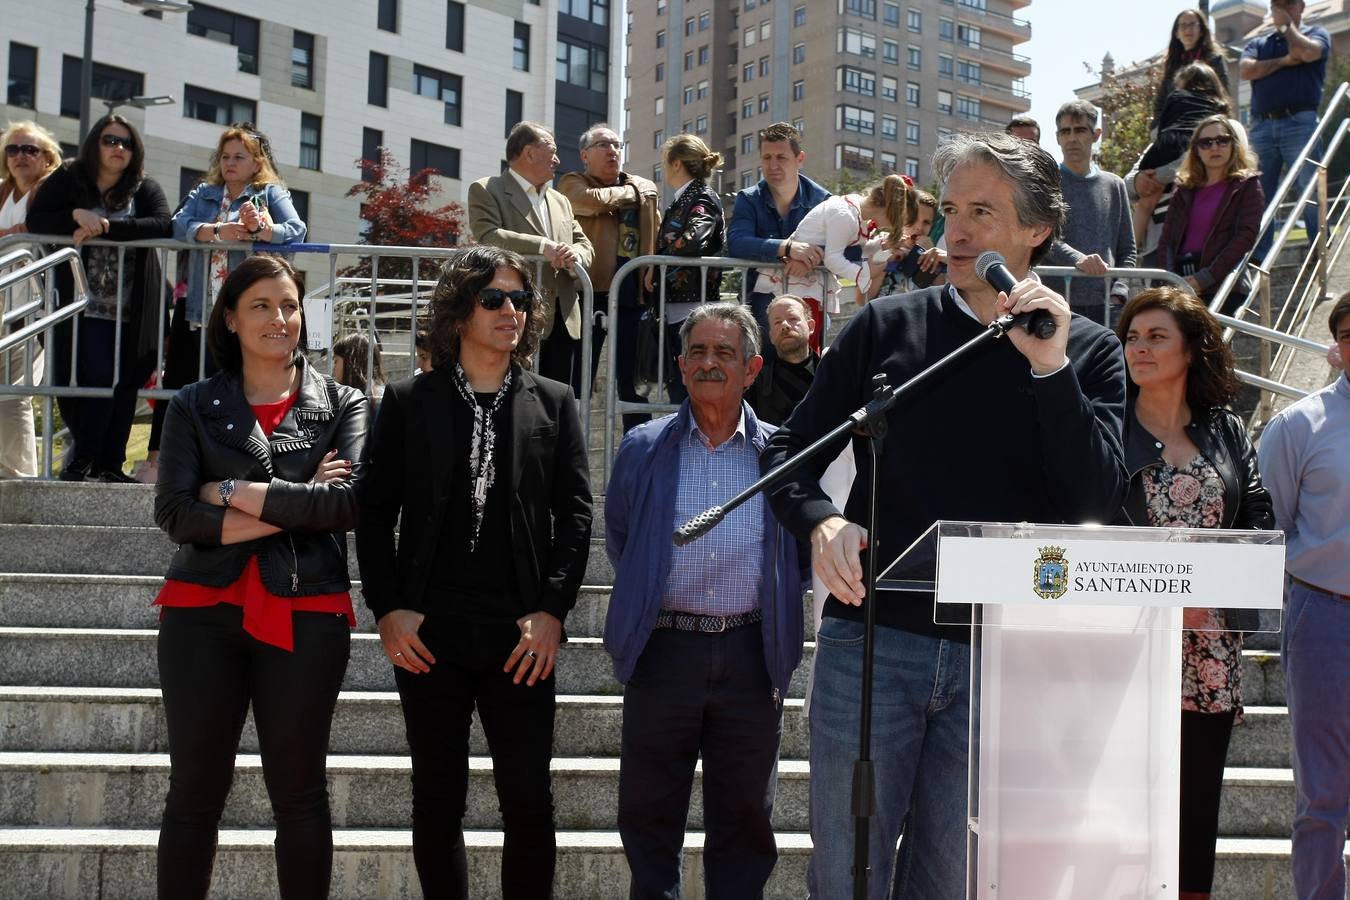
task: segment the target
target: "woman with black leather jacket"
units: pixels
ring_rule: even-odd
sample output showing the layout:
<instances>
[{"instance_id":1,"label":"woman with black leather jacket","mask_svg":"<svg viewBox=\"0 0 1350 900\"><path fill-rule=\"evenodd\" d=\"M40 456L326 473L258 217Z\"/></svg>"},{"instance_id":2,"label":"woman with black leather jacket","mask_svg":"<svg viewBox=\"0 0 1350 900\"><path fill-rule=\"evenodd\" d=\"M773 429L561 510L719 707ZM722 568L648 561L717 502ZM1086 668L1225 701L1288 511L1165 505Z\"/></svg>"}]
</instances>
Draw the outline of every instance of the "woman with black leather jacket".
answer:
<instances>
[{"instance_id":1,"label":"woman with black leather jacket","mask_svg":"<svg viewBox=\"0 0 1350 900\"><path fill-rule=\"evenodd\" d=\"M242 724L252 705L265 779L277 824L275 847L279 893L286 899L327 897L332 861L332 838L325 770L329 728L348 659L352 613L345 532L354 527L368 412L366 397L313 370L298 350L303 337L303 278L283 258L259 254L243 261L225 278L207 326L207 344L221 371L181 390L170 403L164 429L155 502L156 523L179 545L156 603L162 607L157 653L172 765L159 842L159 897L203 898L209 890L219 819L229 790Z\"/></svg>"},{"instance_id":2,"label":"woman with black leather jacket","mask_svg":"<svg viewBox=\"0 0 1350 900\"><path fill-rule=\"evenodd\" d=\"M1196 296L1171 286L1142 291L1124 307L1117 328L1125 349L1129 381L1123 443L1130 478L1121 518L1128 524L1158 527L1273 529L1272 503L1258 473L1255 452L1241 420L1227 408L1238 388L1231 352L1222 339L1222 328ZM1259 628L1256 610L1187 608L1184 613L1181 752L1180 899L1208 898L1212 885L1220 790L1230 733L1241 708L1242 631Z\"/></svg>"},{"instance_id":3,"label":"woman with black leather jacket","mask_svg":"<svg viewBox=\"0 0 1350 900\"><path fill-rule=\"evenodd\" d=\"M674 200L664 213L656 241L656 254L694 257L721 256L725 249L725 225L720 199L707 182L722 165L722 157L695 135L680 134L667 141L662 148L665 184L676 191ZM681 403L686 393L678 366L680 351L679 328L691 310L701 302L717 302L723 271L717 268L667 266L663 274L665 304L662 314L666 330L666 387L671 403ZM644 285L649 292L655 292L654 274L656 266L648 269Z\"/></svg>"}]
</instances>

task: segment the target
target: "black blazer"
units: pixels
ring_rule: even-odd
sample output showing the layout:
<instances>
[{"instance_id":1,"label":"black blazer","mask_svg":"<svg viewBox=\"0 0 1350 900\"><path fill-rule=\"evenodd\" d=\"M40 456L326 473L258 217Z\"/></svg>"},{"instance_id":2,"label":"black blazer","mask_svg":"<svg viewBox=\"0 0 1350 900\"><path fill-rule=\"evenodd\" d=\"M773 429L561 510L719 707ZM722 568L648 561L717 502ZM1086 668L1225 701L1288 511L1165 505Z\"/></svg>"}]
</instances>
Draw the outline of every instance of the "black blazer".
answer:
<instances>
[{"instance_id":1,"label":"black blazer","mask_svg":"<svg viewBox=\"0 0 1350 900\"><path fill-rule=\"evenodd\" d=\"M1191 423L1186 426L1187 434L1203 454L1214 466L1223 481L1224 514L1219 528L1273 530L1275 523L1271 499L1260 478L1255 450L1239 417L1225 408L1212 408L1193 414ZM1137 421L1132 396L1128 400L1123 432L1125 459L1129 480L1118 524L1149 526L1142 472L1149 467L1162 464L1163 445ZM1245 609L1224 609L1228 624L1235 630L1253 631L1259 627L1258 611Z\"/></svg>"},{"instance_id":2,"label":"black blazer","mask_svg":"<svg viewBox=\"0 0 1350 900\"><path fill-rule=\"evenodd\" d=\"M134 294L124 299L129 309L128 329L136 338L137 356L142 359L154 357L168 323L168 314L161 316L161 306L167 314L173 293L165 281L156 250L138 249L128 252L127 260L133 267ZM35 235L72 235L76 228L72 215L73 209L94 207L102 201L96 196L91 196L72 170L73 160L55 171L45 180L31 199L25 226ZM127 241L172 237L172 216L163 191L153 179L145 178L133 195L136 217L125 220L110 220L106 240ZM55 284L62 304L72 302L73 282L68 266L56 269ZM69 323L57 327L63 335L69 333Z\"/></svg>"},{"instance_id":3,"label":"black blazer","mask_svg":"<svg viewBox=\"0 0 1350 900\"><path fill-rule=\"evenodd\" d=\"M387 385L367 449L366 474L361 486L356 545L364 598L377 619L395 608L429 612L425 594L433 560L443 530L452 492L466 487L450 483L451 463L446 450L454 445L449 405L458 399L450 370L438 370ZM546 611L563 621L576 602L589 553L592 507L588 460L576 401L567 385L513 367L511 390L510 531L518 591L525 609Z\"/></svg>"},{"instance_id":4,"label":"black blazer","mask_svg":"<svg viewBox=\"0 0 1350 900\"><path fill-rule=\"evenodd\" d=\"M345 532L354 526L368 418L367 400L362 394L315 371L301 359L300 395L269 438L263 433L245 397L238 374L226 371L182 388L170 402L164 426L154 507L156 523L180 546L171 561L167 577L209 586L226 586L238 579L251 555L257 554L263 581L270 592L283 597L333 593L350 589ZM225 509L197 499L201 484L229 478L270 483L260 520L286 529L277 534L242 543L220 544ZM343 481L309 485L322 457L331 449L353 462L352 477Z\"/></svg>"}]
</instances>

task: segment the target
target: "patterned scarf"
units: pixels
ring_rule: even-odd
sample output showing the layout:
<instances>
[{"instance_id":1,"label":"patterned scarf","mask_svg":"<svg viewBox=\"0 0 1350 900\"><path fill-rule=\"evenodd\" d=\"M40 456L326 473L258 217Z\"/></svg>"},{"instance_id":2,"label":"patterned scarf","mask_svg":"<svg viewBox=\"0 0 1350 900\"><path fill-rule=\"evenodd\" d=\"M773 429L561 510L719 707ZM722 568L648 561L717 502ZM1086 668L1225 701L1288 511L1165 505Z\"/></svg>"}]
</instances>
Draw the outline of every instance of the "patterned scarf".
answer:
<instances>
[{"instance_id":1,"label":"patterned scarf","mask_svg":"<svg viewBox=\"0 0 1350 900\"><path fill-rule=\"evenodd\" d=\"M470 446L469 466L471 478L471 507L474 519L469 545L470 553L475 551L484 516L487 494L495 482L495 453L496 435L494 427L495 416L504 402L511 382L511 372L508 372L486 411L478 401L468 382L462 367L457 362L454 371L454 380L461 396L473 411L474 418Z\"/></svg>"}]
</instances>

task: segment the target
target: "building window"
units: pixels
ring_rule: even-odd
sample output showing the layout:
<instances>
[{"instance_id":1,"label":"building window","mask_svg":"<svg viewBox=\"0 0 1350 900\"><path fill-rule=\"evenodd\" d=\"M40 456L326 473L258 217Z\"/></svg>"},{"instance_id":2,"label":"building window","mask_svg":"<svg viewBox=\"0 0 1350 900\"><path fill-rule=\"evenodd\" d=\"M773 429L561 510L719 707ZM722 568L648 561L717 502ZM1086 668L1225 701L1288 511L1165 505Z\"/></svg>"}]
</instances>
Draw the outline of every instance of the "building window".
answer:
<instances>
[{"instance_id":1,"label":"building window","mask_svg":"<svg viewBox=\"0 0 1350 900\"><path fill-rule=\"evenodd\" d=\"M757 37L757 32L755 28L751 27L745 29L743 33L743 46L748 47L752 46L756 43Z\"/></svg>"},{"instance_id":2,"label":"building window","mask_svg":"<svg viewBox=\"0 0 1350 900\"><path fill-rule=\"evenodd\" d=\"M120 100L144 94L144 74L99 63L95 61L92 68L91 100ZM63 56L60 110L60 115L76 118L80 117L81 73L81 59L73 56Z\"/></svg>"},{"instance_id":3,"label":"building window","mask_svg":"<svg viewBox=\"0 0 1350 900\"><path fill-rule=\"evenodd\" d=\"M513 68L518 71L530 71L530 24L515 21L513 35Z\"/></svg>"},{"instance_id":4,"label":"building window","mask_svg":"<svg viewBox=\"0 0 1350 900\"><path fill-rule=\"evenodd\" d=\"M953 57L941 53L938 58L938 72L940 77L949 79L953 78L953 70L954 66Z\"/></svg>"},{"instance_id":5,"label":"building window","mask_svg":"<svg viewBox=\"0 0 1350 900\"><path fill-rule=\"evenodd\" d=\"M804 25L806 21L806 6L799 6L794 8L793 15L793 27L800 27Z\"/></svg>"},{"instance_id":6,"label":"building window","mask_svg":"<svg viewBox=\"0 0 1350 900\"><path fill-rule=\"evenodd\" d=\"M806 57L806 49L804 43L800 43L793 46L792 59L794 65L800 64L804 62Z\"/></svg>"},{"instance_id":7,"label":"building window","mask_svg":"<svg viewBox=\"0 0 1350 900\"><path fill-rule=\"evenodd\" d=\"M698 82L696 92L697 99L702 100L707 99L709 92L709 81L705 79Z\"/></svg>"},{"instance_id":8,"label":"building window","mask_svg":"<svg viewBox=\"0 0 1350 900\"><path fill-rule=\"evenodd\" d=\"M397 0L378 0L377 21L377 27L381 30L397 33L398 5Z\"/></svg>"},{"instance_id":9,"label":"building window","mask_svg":"<svg viewBox=\"0 0 1350 900\"><path fill-rule=\"evenodd\" d=\"M665 100L664 96L659 96L655 98L655 115L659 116L664 114Z\"/></svg>"},{"instance_id":10,"label":"building window","mask_svg":"<svg viewBox=\"0 0 1350 900\"><path fill-rule=\"evenodd\" d=\"M955 26L953 20L943 18L939 20L939 39L946 41L950 41L954 40Z\"/></svg>"},{"instance_id":11,"label":"building window","mask_svg":"<svg viewBox=\"0 0 1350 900\"><path fill-rule=\"evenodd\" d=\"M883 174L890 174L896 172L897 162L897 158L895 153L888 151L882 151L880 155L880 172Z\"/></svg>"},{"instance_id":12,"label":"building window","mask_svg":"<svg viewBox=\"0 0 1350 900\"><path fill-rule=\"evenodd\" d=\"M659 83L664 81L664 74L665 68L664 63L657 63L654 72L654 81Z\"/></svg>"},{"instance_id":13,"label":"building window","mask_svg":"<svg viewBox=\"0 0 1350 900\"><path fill-rule=\"evenodd\" d=\"M849 144L836 145L836 168L845 168L861 170L870 170L874 167L875 153L871 148L857 146Z\"/></svg>"},{"instance_id":14,"label":"building window","mask_svg":"<svg viewBox=\"0 0 1350 900\"><path fill-rule=\"evenodd\" d=\"M754 173L747 170L741 172L740 179L740 185L741 189L746 189L750 187L754 184Z\"/></svg>"},{"instance_id":15,"label":"building window","mask_svg":"<svg viewBox=\"0 0 1350 900\"><path fill-rule=\"evenodd\" d=\"M961 44L973 48L977 48L981 47L981 31L979 27L962 24L958 24L956 29L957 41Z\"/></svg>"},{"instance_id":16,"label":"building window","mask_svg":"<svg viewBox=\"0 0 1350 900\"><path fill-rule=\"evenodd\" d=\"M321 167L322 117L315 115L301 112L299 167L318 171Z\"/></svg>"},{"instance_id":17,"label":"building window","mask_svg":"<svg viewBox=\"0 0 1350 900\"><path fill-rule=\"evenodd\" d=\"M610 0L561 0L559 7L559 12L602 26L608 25Z\"/></svg>"},{"instance_id":18,"label":"building window","mask_svg":"<svg viewBox=\"0 0 1350 900\"><path fill-rule=\"evenodd\" d=\"M881 134L884 139L893 141L897 139L898 135L898 121L895 116L887 115L882 115Z\"/></svg>"},{"instance_id":19,"label":"building window","mask_svg":"<svg viewBox=\"0 0 1350 900\"><path fill-rule=\"evenodd\" d=\"M708 129L708 119L707 115L700 115L696 118L695 127L695 133L700 135L706 133Z\"/></svg>"},{"instance_id":20,"label":"building window","mask_svg":"<svg viewBox=\"0 0 1350 900\"><path fill-rule=\"evenodd\" d=\"M804 80L798 80L793 82L792 87L792 101L804 101Z\"/></svg>"},{"instance_id":21,"label":"building window","mask_svg":"<svg viewBox=\"0 0 1350 900\"><path fill-rule=\"evenodd\" d=\"M846 0L846 12L873 20L876 20L876 0Z\"/></svg>"},{"instance_id":22,"label":"building window","mask_svg":"<svg viewBox=\"0 0 1350 900\"><path fill-rule=\"evenodd\" d=\"M695 20L692 16L685 20L685 36L692 36L695 32Z\"/></svg>"},{"instance_id":23,"label":"building window","mask_svg":"<svg viewBox=\"0 0 1350 900\"><path fill-rule=\"evenodd\" d=\"M293 44L291 62L291 82L293 86L312 90L314 86L313 69L313 62L315 42L314 35L296 30L293 34Z\"/></svg>"},{"instance_id":24,"label":"building window","mask_svg":"<svg viewBox=\"0 0 1350 900\"><path fill-rule=\"evenodd\" d=\"M939 113L950 115L953 111L953 95L951 91L947 90L938 90L937 109Z\"/></svg>"},{"instance_id":25,"label":"building window","mask_svg":"<svg viewBox=\"0 0 1350 900\"><path fill-rule=\"evenodd\" d=\"M37 66L37 49L31 46L10 42L9 47L8 81L7 104L28 109L35 109L36 74Z\"/></svg>"},{"instance_id":26,"label":"building window","mask_svg":"<svg viewBox=\"0 0 1350 900\"><path fill-rule=\"evenodd\" d=\"M660 16L665 14L667 6L667 0L656 0L656 15Z\"/></svg>"},{"instance_id":27,"label":"building window","mask_svg":"<svg viewBox=\"0 0 1350 900\"><path fill-rule=\"evenodd\" d=\"M898 43L891 40L883 40L883 61L888 64L894 65L898 65L900 56Z\"/></svg>"},{"instance_id":28,"label":"building window","mask_svg":"<svg viewBox=\"0 0 1350 900\"><path fill-rule=\"evenodd\" d=\"M758 109L760 113L767 113L770 108L770 96L767 92L759 96L758 101Z\"/></svg>"},{"instance_id":29,"label":"building window","mask_svg":"<svg viewBox=\"0 0 1350 900\"><path fill-rule=\"evenodd\" d=\"M759 24L759 41L766 41L770 39L771 35L771 23L768 19Z\"/></svg>"},{"instance_id":30,"label":"building window","mask_svg":"<svg viewBox=\"0 0 1350 900\"><path fill-rule=\"evenodd\" d=\"M838 37L838 52L861 56L868 59L873 59L876 55L876 35L852 28L847 28L840 31Z\"/></svg>"},{"instance_id":31,"label":"building window","mask_svg":"<svg viewBox=\"0 0 1350 900\"><path fill-rule=\"evenodd\" d=\"M914 108L920 106L920 84L911 81L906 84L906 104Z\"/></svg>"},{"instance_id":32,"label":"building window","mask_svg":"<svg viewBox=\"0 0 1350 900\"><path fill-rule=\"evenodd\" d=\"M608 52L604 47L588 44L576 43L560 38L557 43L556 76L557 80L598 92L606 92L608 85Z\"/></svg>"},{"instance_id":33,"label":"building window","mask_svg":"<svg viewBox=\"0 0 1350 900\"><path fill-rule=\"evenodd\" d=\"M894 26L899 26L900 22L900 8L898 4L891 2L885 2L883 9L883 19L886 24Z\"/></svg>"},{"instance_id":34,"label":"building window","mask_svg":"<svg viewBox=\"0 0 1350 900\"><path fill-rule=\"evenodd\" d=\"M375 163L380 161L380 149L383 144L383 134L380 130L369 128L362 128L362 160ZM373 175L367 168L363 167L361 177L363 181L373 181Z\"/></svg>"},{"instance_id":35,"label":"building window","mask_svg":"<svg viewBox=\"0 0 1350 900\"><path fill-rule=\"evenodd\" d=\"M922 16L921 11L912 8L907 11L907 28L909 32L919 33L922 29Z\"/></svg>"},{"instance_id":36,"label":"building window","mask_svg":"<svg viewBox=\"0 0 1350 900\"><path fill-rule=\"evenodd\" d=\"M368 86L368 104L383 107L388 107L388 76L389 60L388 56L380 53L370 52L369 57Z\"/></svg>"},{"instance_id":37,"label":"building window","mask_svg":"<svg viewBox=\"0 0 1350 900\"><path fill-rule=\"evenodd\" d=\"M898 98L898 83L896 79L888 76L883 76L882 81L882 88L881 95L884 100L896 102Z\"/></svg>"},{"instance_id":38,"label":"building window","mask_svg":"<svg viewBox=\"0 0 1350 900\"><path fill-rule=\"evenodd\" d=\"M706 31L711 25L711 12L708 10L703 10L698 17L698 31Z\"/></svg>"},{"instance_id":39,"label":"building window","mask_svg":"<svg viewBox=\"0 0 1350 900\"><path fill-rule=\"evenodd\" d=\"M741 139L741 152L744 156L753 153L755 137L751 134L744 134Z\"/></svg>"},{"instance_id":40,"label":"building window","mask_svg":"<svg viewBox=\"0 0 1350 900\"><path fill-rule=\"evenodd\" d=\"M692 50L684 54L683 63L683 67L684 71L690 71L694 66L694 54Z\"/></svg>"},{"instance_id":41,"label":"building window","mask_svg":"<svg viewBox=\"0 0 1350 900\"><path fill-rule=\"evenodd\" d=\"M974 63L963 60L957 61L957 76L959 80L969 84L980 84L982 80L982 68L980 63Z\"/></svg>"},{"instance_id":42,"label":"building window","mask_svg":"<svg viewBox=\"0 0 1350 900\"><path fill-rule=\"evenodd\" d=\"M744 65L742 71L742 82L748 82L754 80L755 70L755 63L749 62Z\"/></svg>"},{"instance_id":43,"label":"building window","mask_svg":"<svg viewBox=\"0 0 1350 900\"><path fill-rule=\"evenodd\" d=\"M664 130L658 129L653 132L653 145L654 149L660 149L664 143Z\"/></svg>"},{"instance_id":44,"label":"building window","mask_svg":"<svg viewBox=\"0 0 1350 900\"><path fill-rule=\"evenodd\" d=\"M747 11L754 9L756 5L756 0L744 0L744 9Z\"/></svg>"},{"instance_id":45,"label":"building window","mask_svg":"<svg viewBox=\"0 0 1350 900\"><path fill-rule=\"evenodd\" d=\"M855 93L868 97L875 97L875 77L873 73L847 66L837 68L837 89Z\"/></svg>"},{"instance_id":46,"label":"building window","mask_svg":"<svg viewBox=\"0 0 1350 900\"><path fill-rule=\"evenodd\" d=\"M465 16L465 4L456 0L447 0L446 33L446 48L453 51L464 52Z\"/></svg>"},{"instance_id":47,"label":"building window","mask_svg":"<svg viewBox=\"0 0 1350 900\"><path fill-rule=\"evenodd\" d=\"M288 188L290 198L292 205L301 221L309 221L310 196L308 192L292 188Z\"/></svg>"},{"instance_id":48,"label":"building window","mask_svg":"<svg viewBox=\"0 0 1350 900\"><path fill-rule=\"evenodd\" d=\"M185 197L200 184L204 181L205 171L185 167L180 167L180 176L178 197Z\"/></svg>"},{"instance_id":49,"label":"building window","mask_svg":"<svg viewBox=\"0 0 1350 900\"><path fill-rule=\"evenodd\" d=\"M437 70L415 64L413 74L413 83L412 90L414 94L444 101L444 122L449 125L460 125L462 104L461 100L462 80L461 76Z\"/></svg>"},{"instance_id":50,"label":"building window","mask_svg":"<svg viewBox=\"0 0 1350 900\"><path fill-rule=\"evenodd\" d=\"M836 108L836 129L850 131L870 136L875 133L875 113L871 110L861 108L849 105L842 105Z\"/></svg>"},{"instance_id":51,"label":"building window","mask_svg":"<svg viewBox=\"0 0 1350 900\"><path fill-rule=\"evenodd\" d=\"M685 86L683 90L683 102L686 106L694 102L694 86Z\"/></svg>"},{"instance_id":52,"label":"building window","mask_svg":"<svg viewBox=\"0 0 1350 900\"><path fill-rule=\"evenodd\" d=\"M912 120L908 120L906 124L906 142L910 144L920 144L920 127L919 122Z\"/></svg>"},{"instance_id":53,"label":"building window","mask_svg":"<svg viewBox=\"0 0 1350 900\"><path fill-rule=\"evenodd\" d=\"M524 120L523 107L523 92L507 89L505 97L505 123L504 136L508 136L514 125Z\"/></svg>"},{"instance_id":54,"label":"building window","mask_svg":"<svg viewBox=\"0 0 1350 900\"><path fill-rule=\"evenodd\" d=\"M919 167L920 163L918 159L913 157L906 157L905 164L905 174L913 180L917 181L919 177Z\"/></svg>"},{"instance_id":55,"label":"building window","mask_svg":"<svg viewBox=\"0 0 1350 900\"><path fill-rule=\"evenodd\" d=\"M692 133L693 129L693 121L687 120L682 123L682 127L681 129L682 133L688 134Z\"/></svg>"},{"instance_id":56,"label":"building window","mask_svg":"<svg viewBox=\"0 0 1350 900\"><path fill-rule=\"evenodd\" d=\"M741 113L743 119L747 119L753 117L754 113L754 100L747 100L743 102Z\"/></svg>"},{"instance_id":57,"label":"building window","mask_svg":"<svg viewBox=\"0 0 1350 900\"><path fill-rule=\"evenodd\" d=\"M459 179L460 175L460 151L456 148L444 146L412 138L410 150L410 172L417 173L429 169L443 177Z\"/></svg>"},{"instance_id":58,"label":"building window","mask_svg":"<svg viewBox=\"0 0 1350 900\"><path fill-rule=\"evenodd\" d=\"M958 95L956 99L956 113L959 117L974 121L978 121L981 117L981 104L980 100L962 95Z\"/></svg>"},{"instance_id":59,"label":"building window","mask_svg":"<svg viewBox=\"0 0 1350 900\"><path fill-rule=\"evenodd\" d=\"M242 98L191 85L184 85L183 116L223 126L238 122L257 122L256 102L246 98Z\"/></svg>"},{"instance_id":60,"label":"building window","mask_svg":"<svg viewBox=\"0 0 1350 900\"><path fill-rule=\"evenodd\" d=\"M759 74L761 78L766 77L770 74L770 57L766 56L759 59Z\"/></svg>"},{"instance_id":61,"label":"building window","mask_svg":"<svg viewBox=\"0 0 1350 900\"><path fill-rule=\"evenodd\" d=\"M951 139L956 134L951 128L940 126L936 129L937 133L937 140L939 145Z\"/></svg>"},{"instance_id":62,"label":"building window","mask_svg":"<svg viewBox=\"0 0 1350 900\"><path fill-rule=\"evenodd\" d=\"M921 70L921 48L913 46L907 46L906 61L907 68L914 70Z\"/></svg>"},{"instance_id":63,"label":"building window","mask_svg":"<svg viewBox=\"0 0 1350 900\"><path fill-rule=\"evenodd\" d=\"M656 41L655 45L658 50L665 47L665 30L658 30L656 34Z\"/></svg>"},{"instance_id":64,"label":"building window","mask_svg":"<svg viewBox=\"0 0 1350 900\"><path fill-rule=\"evenodd\" d=\"M187 17L187 33L233 45L237 48L238 71L257 75L258 62L259 20L195 2Z\"/></svg>"},{"instance_id":65,"label":"building window","mask_svg":"<svg viewBox=\"0 0 1350 900\"><path fill-rule=\"evenodd\" d=\"M794 119L792 123L794 129L801 135L806 135L805 119L800 117Z\"/></svg>"}]
</instances>

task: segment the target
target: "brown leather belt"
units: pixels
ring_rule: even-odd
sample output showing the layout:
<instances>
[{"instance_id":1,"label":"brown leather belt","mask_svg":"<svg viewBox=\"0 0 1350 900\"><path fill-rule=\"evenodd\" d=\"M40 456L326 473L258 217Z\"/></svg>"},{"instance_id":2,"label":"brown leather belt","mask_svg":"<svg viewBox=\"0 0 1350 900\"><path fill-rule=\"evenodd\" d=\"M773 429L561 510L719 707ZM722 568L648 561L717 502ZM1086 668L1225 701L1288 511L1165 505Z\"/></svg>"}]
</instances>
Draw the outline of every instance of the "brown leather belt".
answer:
<instances>
[{"instance_id":1,"label":"brown leather belt","mask_svg":"<svg viewBox=\"0 0 1350 900\"><path fill-rule=\"evenodd\" d=\"M1350 595L1327 590L1321 587L1294 576L1292 574L1288 576L1292 581L1311 590L1345 602L1350 602Z\"/></svg>"}]
</instances>

